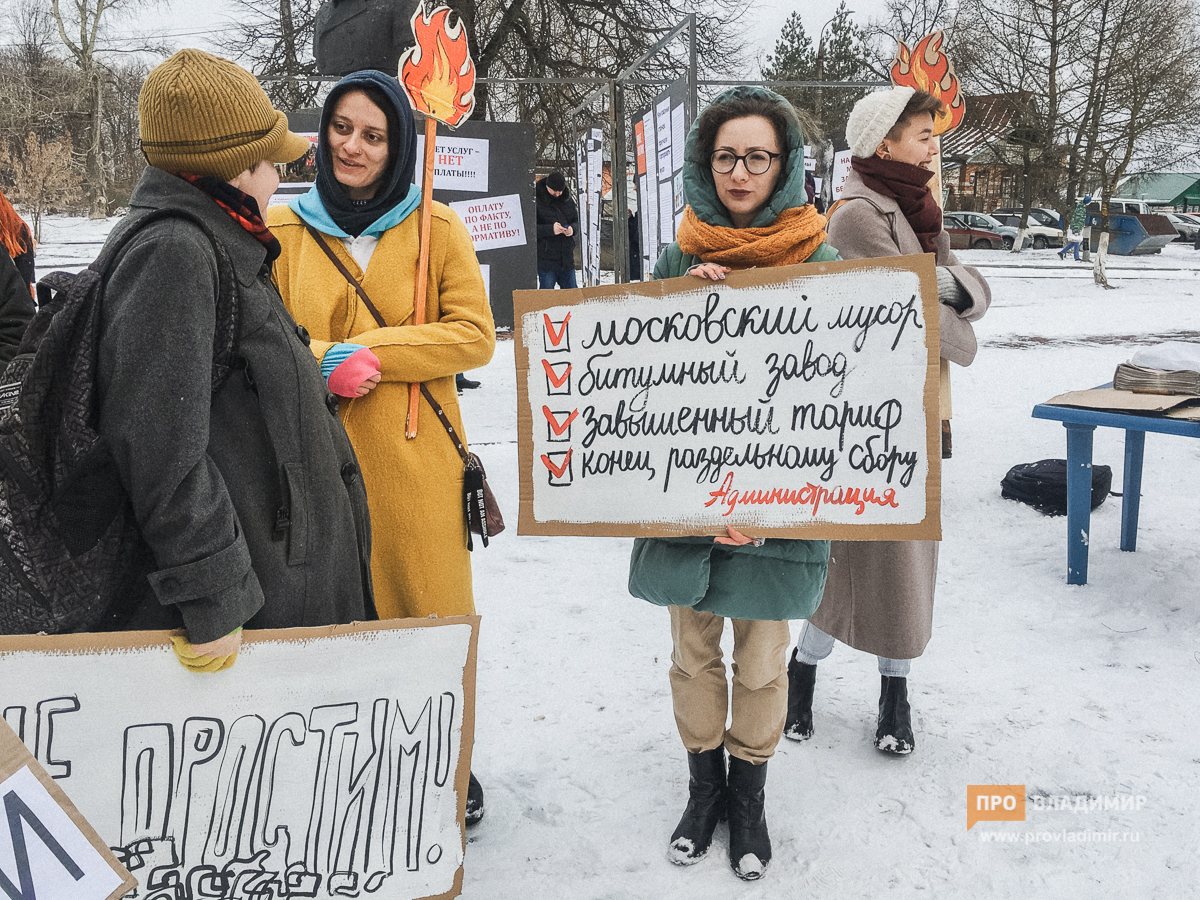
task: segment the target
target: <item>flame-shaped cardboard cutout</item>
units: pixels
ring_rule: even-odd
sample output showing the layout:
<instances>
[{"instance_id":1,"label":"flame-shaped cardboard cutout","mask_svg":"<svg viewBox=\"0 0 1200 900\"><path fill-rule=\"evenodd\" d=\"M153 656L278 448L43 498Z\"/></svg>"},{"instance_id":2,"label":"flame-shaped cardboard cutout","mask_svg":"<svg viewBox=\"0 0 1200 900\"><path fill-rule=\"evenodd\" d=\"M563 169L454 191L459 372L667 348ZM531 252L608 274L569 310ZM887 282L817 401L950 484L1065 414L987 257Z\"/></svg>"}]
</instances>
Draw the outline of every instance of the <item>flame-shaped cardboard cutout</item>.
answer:
<instances>
[{"instance_id":1,"label":"flame-shaped cardboard cutout","mask_svg":"<svg viewBox=\"0 0 1200 900\"><path fill-rule=\"evenodd\" d=\"M399 78L409 97L414 109L451 127L456 127L469 118L474 108L475 67L470 55L467 36L460 19L450 22L451 9L442 5L427 12L423 3L418 5L410 23L417 43L400 58Z\"/></svg>"},{"instance_id":2,"label":"flame-shaped cardboard cutout","mask_svg":"<svg viewBox=\"0 0 1200 900\"><path fill-rule=\"evenodd\" d=\"M898 49L890 70L891 82L897 86L905 86L926 91L939 98L945 105L945 111L937 117L934 126L934 135L941 135L959 125L965 113L965 104L960 84L951 61L941 50L945 34L939 30L920 39L911 51L903 42L898 42Z\"/></svg>"}]
</instances>

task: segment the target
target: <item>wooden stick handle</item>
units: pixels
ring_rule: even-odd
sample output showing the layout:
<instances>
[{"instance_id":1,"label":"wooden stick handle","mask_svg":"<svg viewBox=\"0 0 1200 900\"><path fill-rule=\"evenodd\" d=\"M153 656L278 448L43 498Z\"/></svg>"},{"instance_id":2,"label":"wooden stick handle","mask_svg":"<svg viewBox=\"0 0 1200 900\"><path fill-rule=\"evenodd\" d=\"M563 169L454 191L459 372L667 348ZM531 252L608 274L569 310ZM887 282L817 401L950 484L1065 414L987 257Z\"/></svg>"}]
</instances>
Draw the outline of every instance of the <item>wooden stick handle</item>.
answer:
<instances>
[{"instance_id":1,"label":"wooden stick handle","mask_svg":"<svg viewBox=\"0 0 1200 900\"><path fill-rule=\"evenodd\" d=\"M434 170L437 120L432 115L425 115L425 138L421 203L419 215L419 252L416 266L414 290L414 325L425 324L427 288L430 250L431 213ZM412 441L417 435L420 383L410 383L409 407L406 422L406 438Z\"/></svg>"}]
</instances>

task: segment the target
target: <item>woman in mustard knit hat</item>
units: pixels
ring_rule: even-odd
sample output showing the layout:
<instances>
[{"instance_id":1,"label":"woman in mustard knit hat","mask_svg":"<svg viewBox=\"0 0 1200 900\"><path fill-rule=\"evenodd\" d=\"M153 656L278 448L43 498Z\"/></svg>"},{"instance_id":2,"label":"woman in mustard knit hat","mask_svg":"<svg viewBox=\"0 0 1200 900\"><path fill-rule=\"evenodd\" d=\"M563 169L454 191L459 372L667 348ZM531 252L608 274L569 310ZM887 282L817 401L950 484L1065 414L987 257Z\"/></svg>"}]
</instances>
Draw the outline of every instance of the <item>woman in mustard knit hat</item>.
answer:
<instances>
[{"instance_id":1,"label":"woman in mustard knit hat","mask_svg":"<svg viewBox=\"0 0 1200 900\"><path fill-rule=\"evenodd\" d=\"M374 551L372 573L380 618L474 615L468 535L463 498L464 464L450 435L424 395L420 399L417 437L405 438L410 382L425 385L462 441L466 440L455 387L455 373L485 366L495 349L495 330L478 262L466 227L447 205L433 203L425 323L413 325L420 191L413 182L417 155L413 112L397 79L371 69L346 76L331 91L322 108L315 187L285 207L272 207L267 217L283 248L274 276L284 301L296 320L308 330L330 390L341 397L340 414L362 463L371 508ZM467 812L469 822L482 816L482 791L472 775Z\"/></svg>"},{"instance_id":2,"label":"woman in mustard knit hat","mask_svg":"<svg viewBox=\"0 0 1200 900\"><path fill-rule=\"evenodd\" d=\"M178 52L148 74L138 102L142 143L149 164L132 193L129 213L110 234L99 261L106 276L98 357L99 421L151 557L126 602L109 610L103 627L111 629L185 629L175 642L180 661L191 670L212 672L234 664L242 627L268 628L338 624L374 618L369 572L370 534L366 497L350 441L326 402L327 390L302 333L286 311L268 274L280 247L259 213L279 183L273 164L299 158L309 143L293 133L251 74L225 59L191 49Z\"/></svg>"}]
</instances>

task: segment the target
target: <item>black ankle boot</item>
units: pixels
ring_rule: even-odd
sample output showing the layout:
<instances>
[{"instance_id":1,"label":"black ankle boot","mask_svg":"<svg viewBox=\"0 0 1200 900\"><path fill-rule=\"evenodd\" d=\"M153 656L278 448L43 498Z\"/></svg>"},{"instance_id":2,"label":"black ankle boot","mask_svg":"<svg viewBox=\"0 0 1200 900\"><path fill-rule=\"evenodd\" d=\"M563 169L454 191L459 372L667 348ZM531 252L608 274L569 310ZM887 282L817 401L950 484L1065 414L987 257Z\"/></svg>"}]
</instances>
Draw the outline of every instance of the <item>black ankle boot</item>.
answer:
<instances>
[{"instance_id":1,"label":"black ankle boot","mask_svg":"<svg viewBox=\"0 0 1200 900\"><path fill-rule=\"evenodd\" d=\"M906 678L900 677L881 676L881 690L875 746L882 751L897 755L906 755L912 752L915 745L911 722L910 706L907 699Z\"/></svg>"},{"instance_id":2,"label":"black ankle boot","mask_svg":"<svg viewBox=\"0 0 1200 900\"><path fill-rule=\"evenodd\" d=\"M683 815L671 837L668 855L670 861L679 865L690 865L703 859L708 852L717 823L726 818L726 794L727 784L724 747L719 747L713 750L688 754L689 776L689 800Z\"/></svg>"},{"instance_id":3,"label":"black ankle boot","mask_svg":"<svg viewBox=\"0 0 1200 900\"><path fill-rule=\"evenodd\" d=\"M467 826L477 824L484 816L484 794L481 784L471 771L469 781L465 818Z\"/></svg>"},{"instance_id":4,"label":"black ankle boot","mask_svg":"<svg viewBox=\"0 0 1200 900\"><path fill-rule=\"evenodd\" d=\"M729 846L730 864L735 874L744 881L757 880L764 875L772 854L765 814L765 784L767 764L755 765L731 755L729 762Z\"/></svg>"},{"instance_id":5,"label":"black ankle boot","mask_svg":"<svg viewBox=\"0 0 1200 900\"><path fill-rule=\"evenodd\" d=\"M784 736L792 740L801 741L808 739L813 735L812 705L815 683L816 666L799 662L796 658L796 653L794 649L788 665L788 701Z\"/></svg>"}]
</instances>

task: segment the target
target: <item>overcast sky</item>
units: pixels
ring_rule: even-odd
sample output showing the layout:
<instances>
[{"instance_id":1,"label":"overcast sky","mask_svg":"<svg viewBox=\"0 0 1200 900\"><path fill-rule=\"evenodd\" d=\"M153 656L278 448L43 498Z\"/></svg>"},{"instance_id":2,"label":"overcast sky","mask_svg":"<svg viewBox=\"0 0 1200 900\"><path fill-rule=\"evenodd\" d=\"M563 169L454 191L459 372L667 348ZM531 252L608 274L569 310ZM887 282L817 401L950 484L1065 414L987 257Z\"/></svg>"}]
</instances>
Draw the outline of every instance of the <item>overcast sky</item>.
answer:
<instances>
[{"instance_id":1,"label":"overcast sky","mask_svg":"<svg viewBox=\"0 0 1200 900\"><path fill-rule=\"evenodd\" d=\"M157 38L176 48L191 46L212 49L210 38L215 32L230 29L234 8L227 0L164 0L157 9L144 10L129 26L130 30L145 36ZM759 56L771 52L789 14L799 6L796 0L757 0L750 15L753 25L749 30L751 56ZM816 43L821 28L835 13L839 0L806 0L802 12L806 29ZM864 24L868 19L881 17L885 11L885 0L847 0L858 24Z\"/></svg>"}]
</instances>

